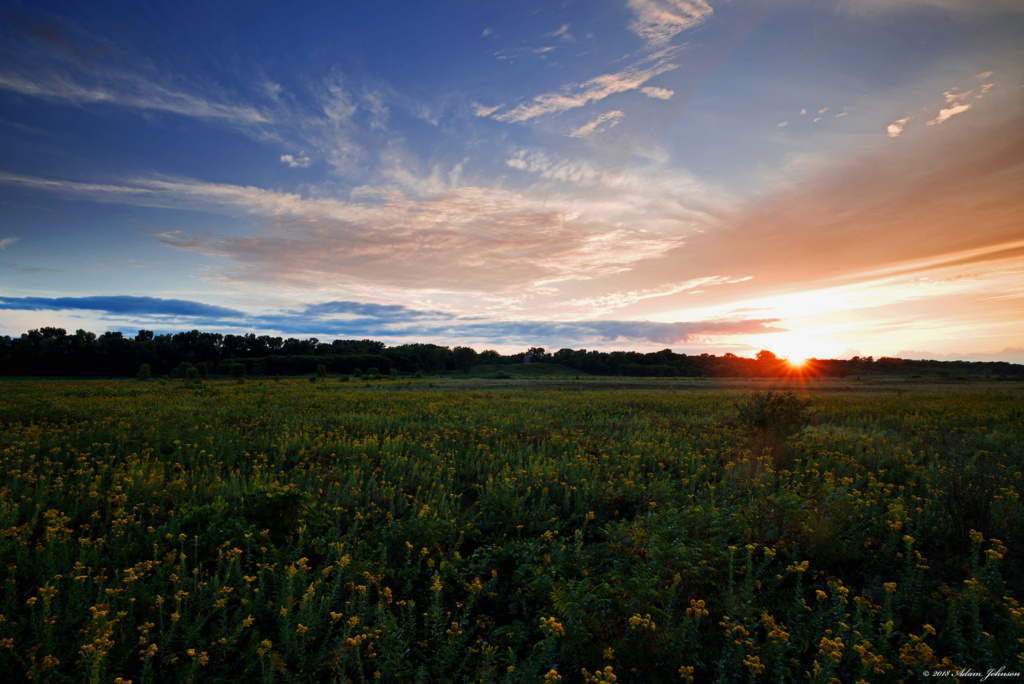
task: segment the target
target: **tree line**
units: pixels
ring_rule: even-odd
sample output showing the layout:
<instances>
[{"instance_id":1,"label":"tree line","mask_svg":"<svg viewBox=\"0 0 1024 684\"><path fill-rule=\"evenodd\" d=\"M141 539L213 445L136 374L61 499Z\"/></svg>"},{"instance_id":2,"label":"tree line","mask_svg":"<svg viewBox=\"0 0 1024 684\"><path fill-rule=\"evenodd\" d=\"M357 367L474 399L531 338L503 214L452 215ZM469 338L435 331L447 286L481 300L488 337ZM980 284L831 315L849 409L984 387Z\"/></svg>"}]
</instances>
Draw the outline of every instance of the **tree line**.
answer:
<instances>
[{"instance_id":1,"label":"tree line","mask_svg":"<svg viewBox=\"0 0 1024 684\"><path fill-rule=\"evenodd\" d=\"M478 351L466 346L451 347L422 343L388 346L382 341L341 339L328 342L313 338L302 339L250 334L240 335L191 331L160 335L142 329L133 337L114 331L98 335L81 329L70 335L64 328L42 327L16 337L0 336L0 376L130 377L140 375L179 377L221 375L303 375L312 373L397 375L466 372L478 367L522 364L528 356L530 363L554 363L587 374L647 377L779 377L796 371L770 351L763 350L751 359L728 353L689 355L666 349L657 352L605 351L564 348L552 353L536 346L507 356L493 350ZM1024 377L1024 365L996 362L939 361L890 358L855 357L847 360L809 360L800 371L807 374L837 377L865 375Z\"/></svg>"}]
</instances>

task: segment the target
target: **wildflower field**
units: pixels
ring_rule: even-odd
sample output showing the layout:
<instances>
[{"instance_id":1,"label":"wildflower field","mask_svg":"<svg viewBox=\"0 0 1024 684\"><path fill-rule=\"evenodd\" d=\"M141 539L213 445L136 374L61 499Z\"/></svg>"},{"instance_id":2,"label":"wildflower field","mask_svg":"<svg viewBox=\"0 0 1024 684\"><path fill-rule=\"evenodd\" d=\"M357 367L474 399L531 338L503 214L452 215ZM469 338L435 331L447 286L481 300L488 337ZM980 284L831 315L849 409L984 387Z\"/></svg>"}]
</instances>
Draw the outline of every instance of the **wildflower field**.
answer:
<instances>
[{"instance_id":1,"label":"wildflower field","mask_svg":"<svg viewBox=\"0 0 1024 684\"><path fill-rule=\"evenodd\" d=\"M428 382L166 382L4 381L0 395L0 670L3 681L102 682L366 682L660 682L677 681L910 682L944 671L1024 670L1024 510L1024 405L1019 385L1002 392L810 393L795 426L750 418L758 406L746 391L589 388L583 382L539 387L523 381L444 391Z\"/></svg>"}]
</instances>

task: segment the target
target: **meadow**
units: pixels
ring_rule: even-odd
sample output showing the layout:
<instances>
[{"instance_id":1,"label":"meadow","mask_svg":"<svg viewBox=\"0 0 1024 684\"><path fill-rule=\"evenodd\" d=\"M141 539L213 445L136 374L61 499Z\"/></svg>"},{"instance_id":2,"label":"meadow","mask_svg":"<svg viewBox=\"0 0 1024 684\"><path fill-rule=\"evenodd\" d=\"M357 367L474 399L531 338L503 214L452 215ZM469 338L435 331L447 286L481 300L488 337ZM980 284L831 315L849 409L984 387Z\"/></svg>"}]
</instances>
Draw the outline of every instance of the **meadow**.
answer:
<instances>
[{"instance_id":1,"label":"meadow","mask_svg":"<svg viewBox=\"0 0 1024 684\"><path fill-rule=\"evenodd\" d=\"M793 431L750 419L751 391L771 388L763 383L725 388L682 382L595 382L569 379L343 381L5 381L0 388L0 670L6 681L79 682L585 682L910 682L944 671L1024 671L1024 515L1020 500L1024 462L1024 405L1020 382L989 386L833 385L804 392L809 405Z\"/></svg>"}]
</instances>

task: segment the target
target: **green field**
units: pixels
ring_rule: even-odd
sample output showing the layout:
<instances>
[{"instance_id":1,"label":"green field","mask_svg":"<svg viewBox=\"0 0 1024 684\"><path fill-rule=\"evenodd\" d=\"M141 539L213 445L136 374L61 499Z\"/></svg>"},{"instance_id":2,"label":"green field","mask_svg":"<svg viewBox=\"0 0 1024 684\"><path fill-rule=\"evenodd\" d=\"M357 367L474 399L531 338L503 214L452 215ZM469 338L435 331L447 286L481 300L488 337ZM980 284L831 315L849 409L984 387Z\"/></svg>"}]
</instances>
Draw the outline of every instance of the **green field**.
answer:
<instances>
[{"instance_id":1,"label":"green field","mask_svg":"<svg viewBox=\"0 0 1024 684\"><path fill-rule=\"evenodd\" d=\"M5 681L103 682L364 681L406 682L917 681L938 670L1024 671L1024 511L1024 396L1020 383L822 381L789 387L811 402L794 435L787 436L775 414L759 425L737 408L771 381L623 380L553 375L537 377L308 382L6 381L0 384L0 556L4 584L0 607L0 669Z\"/></svg>"}]
</instances>

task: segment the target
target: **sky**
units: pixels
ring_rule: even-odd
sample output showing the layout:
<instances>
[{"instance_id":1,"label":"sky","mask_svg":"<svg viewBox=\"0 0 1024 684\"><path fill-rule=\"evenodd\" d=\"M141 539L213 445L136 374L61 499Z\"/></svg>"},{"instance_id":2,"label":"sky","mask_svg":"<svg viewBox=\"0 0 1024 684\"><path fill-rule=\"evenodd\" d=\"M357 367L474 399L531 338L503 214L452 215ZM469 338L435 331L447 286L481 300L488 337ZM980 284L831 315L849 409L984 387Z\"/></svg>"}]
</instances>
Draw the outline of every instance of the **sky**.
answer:
<instances>
[{"instance_id":1,"label":"sky","mask_svg":"<svg viewBox=\"0 0 1024 684\"><path fill-rule=\"evenodd\" d=\"M174 332L189 330L462 345L511 353L530 346L751 355L764 348L791 358L885 357L1024 361L1024 3L1017 0L501 0L338 2L65 2L3 0L0 14L0 335L17 336L33 328Z\"/></svg>"}]
</instances>

